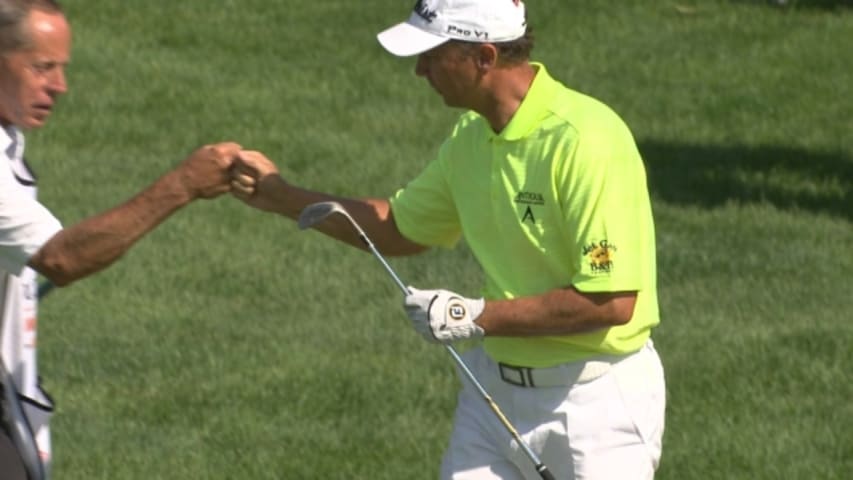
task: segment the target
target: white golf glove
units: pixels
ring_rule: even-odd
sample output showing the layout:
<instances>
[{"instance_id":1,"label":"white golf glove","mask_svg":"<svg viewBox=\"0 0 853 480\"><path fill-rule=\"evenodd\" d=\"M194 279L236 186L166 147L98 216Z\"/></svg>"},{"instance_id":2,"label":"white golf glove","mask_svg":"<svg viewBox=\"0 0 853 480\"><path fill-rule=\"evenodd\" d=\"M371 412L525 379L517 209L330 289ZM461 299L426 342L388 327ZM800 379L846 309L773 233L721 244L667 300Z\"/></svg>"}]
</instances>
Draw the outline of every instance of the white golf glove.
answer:
<instances>
[{"instance_id":1,"label":"white golf glove","mask_svg":"<svg viewBox=\"0 0 853 480\"><path fill-rule=\"evenodd\" d=\"M483 298L475 299L465 298L448 290L420 290L409 286L410 294L405 297L404 307L416 331L430 342L447 344L456 341L483 337L485 332L481 327L474 322L483 312L485 302Z\"/></svg>"}]
</instances>

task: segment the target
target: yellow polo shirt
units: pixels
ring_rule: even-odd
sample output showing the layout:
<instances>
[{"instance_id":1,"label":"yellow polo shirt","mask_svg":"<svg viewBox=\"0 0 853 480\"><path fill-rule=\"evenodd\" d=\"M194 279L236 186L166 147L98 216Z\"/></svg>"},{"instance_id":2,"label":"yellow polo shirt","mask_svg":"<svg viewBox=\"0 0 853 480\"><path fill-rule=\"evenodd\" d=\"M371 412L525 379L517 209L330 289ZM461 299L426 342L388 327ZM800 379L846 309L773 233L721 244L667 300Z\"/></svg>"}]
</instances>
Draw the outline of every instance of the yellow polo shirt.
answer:
<instances>
[{"instance_id":1,"label":"yellow polo shirt","mask_svg":"<svg viewBox=\"0 0 853 480\"><path fill-rule=\"evenodd\" d=\"M483 347L497 361L529 367L544 367L600 354L618 354L636 351L646 342L651 328L659 322L657 298L654 227L643 162L628 127L609 107L594 99L571 90L550 77L543 64L533 63L538 72L522 104L502 132L495 134L485 119L473 111L462 115L436 158L420 175L389 199L401 234L422 245L452 247L463 236L484 271L485 283L482 294L487 299L508 299L539 294L570 285L585 292L639 291L634 315L628 324L585 334L560 336L516 337L487 336Z\"/></svg>"}]
</instances>

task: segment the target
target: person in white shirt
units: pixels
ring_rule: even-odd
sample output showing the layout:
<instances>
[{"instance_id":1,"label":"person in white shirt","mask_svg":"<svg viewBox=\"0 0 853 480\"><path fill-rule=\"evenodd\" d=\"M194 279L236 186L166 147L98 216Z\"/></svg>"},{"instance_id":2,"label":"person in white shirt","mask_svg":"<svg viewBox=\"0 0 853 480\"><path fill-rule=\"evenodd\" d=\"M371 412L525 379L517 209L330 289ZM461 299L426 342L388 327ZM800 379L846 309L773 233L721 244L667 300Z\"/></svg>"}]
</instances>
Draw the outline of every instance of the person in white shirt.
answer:
<instances>
[{"instance_id":1,"label":"person in white shirt","mask_svg":"<svg viewBox=\"0 0 853 480\"><path fill-rule=\"evenodd\" d=\"M48 423L53 401L40 389L36 367L37 273L58 286L64 286L105 268L121 257L133 244L180 208L199 198L213 198L231 190L231 167L240 145L230 142L207 145L197 149L182 162L125 203L66 228L36 198L36 177L24 159L24 131L42 127L50 116L58 97L68 89L64 72L70 56L71 30L60 5L55 0L0 0L0 174L0 351L2 355L0 409L0 477L6 480L42 480L48 477L51 455Z\"/></svg>"}]
</instances>

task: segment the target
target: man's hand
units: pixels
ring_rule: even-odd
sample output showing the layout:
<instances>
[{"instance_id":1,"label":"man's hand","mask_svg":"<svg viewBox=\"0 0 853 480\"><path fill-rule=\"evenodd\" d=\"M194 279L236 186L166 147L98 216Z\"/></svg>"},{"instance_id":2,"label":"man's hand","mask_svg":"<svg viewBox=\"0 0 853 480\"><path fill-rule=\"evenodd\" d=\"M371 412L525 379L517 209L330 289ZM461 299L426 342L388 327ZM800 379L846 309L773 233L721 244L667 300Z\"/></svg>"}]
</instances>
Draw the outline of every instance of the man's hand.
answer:
<instances>
[{"instance_id":1,"label":"man's hand","mask_svg":"<svg viewBox=\"0 0 853 480\"><path fill-rule=\"evenodd\" d=\"M287 183L279 176L279 171L275 164L266 157L263 153L255 151L240 151L237 156L231 175L231 190L233 195L249 205L262 210L275 211L279 201L274 197L282 192L282 187Z\"/></svg>"},{"instance_id":2,"label":"man's hand","mask_svg":"<svg viewBox=\"0 0 853 480\"><path fill-rule=\"evenodd\" d=\"M182 188L186 191L190 199L203 198L212 198L227 192L231 189L231 178L230 171L235 158L241 148L239 144L227 142L202 146L189 155L174 171Z\"/></svg>"},{"instance_id":3,"label":"man's hand","mask_svg":"<svg viewBox=\"0 0 853 480\"><path fill-rule=\"evenodd\" d=\"M483 337L485 332L475 321L482 314L485 304L484 299L468 299L447 290L420 290L408 286L409 292L404 301L404 307L416 331L429 341L447 344L455 341Z\"/></svg>"}]
</instances>

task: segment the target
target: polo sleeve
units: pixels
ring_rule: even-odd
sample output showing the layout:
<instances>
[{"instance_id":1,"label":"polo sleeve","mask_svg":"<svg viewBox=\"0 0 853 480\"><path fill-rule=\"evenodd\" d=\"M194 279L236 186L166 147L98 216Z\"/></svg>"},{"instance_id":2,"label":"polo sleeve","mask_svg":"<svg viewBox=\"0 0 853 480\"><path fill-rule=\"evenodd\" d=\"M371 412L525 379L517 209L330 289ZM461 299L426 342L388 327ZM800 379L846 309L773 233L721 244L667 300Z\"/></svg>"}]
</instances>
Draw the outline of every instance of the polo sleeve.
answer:
<instances>
[{"instance_id":1,"label":"polo sleeve","mask_svg":"<svg viewBox=\"0 0 853 480\"><path fill-rule=\"evenodd\" d=\"M433 161L413 180L405 187L399 190L389 199L397 228L406 238L422 245L452 248L459 241L462 232L457 211L451 191L444 162L447 144L442 147L437 159Z\"/></svg>"},{"instance_id":2,"label":"polo sleeve","mask_svg":"<svg viewBox=\"0 0 853 480\"><path fill-rule=\"evenodd\" d=\"M563 208L567 225L572 226L571 249L574 253L569 268L572 273L571 284L582 291L596 292L617 291L638 291L644 289L655 259L654 244L648 240L653 228L644 166L632 136L623 123L611 121L609 127L591 129L591 133L580 136L573 158L569 161L563 189L566 194Z\"/></svg>"},{"instance_id":3,"label":"polo sleeve","mask_svg":"<svg viewBox=\"0 0 853 480\"><path fill-rule=\"evenodd\" d=\"M0 269L15 275L19 274L32 256L52 237L62 228L60 222L41 204L36 200L26 195L21 195L8 169L2 168L0 172Z\"/></svg>"}]
</instances>

